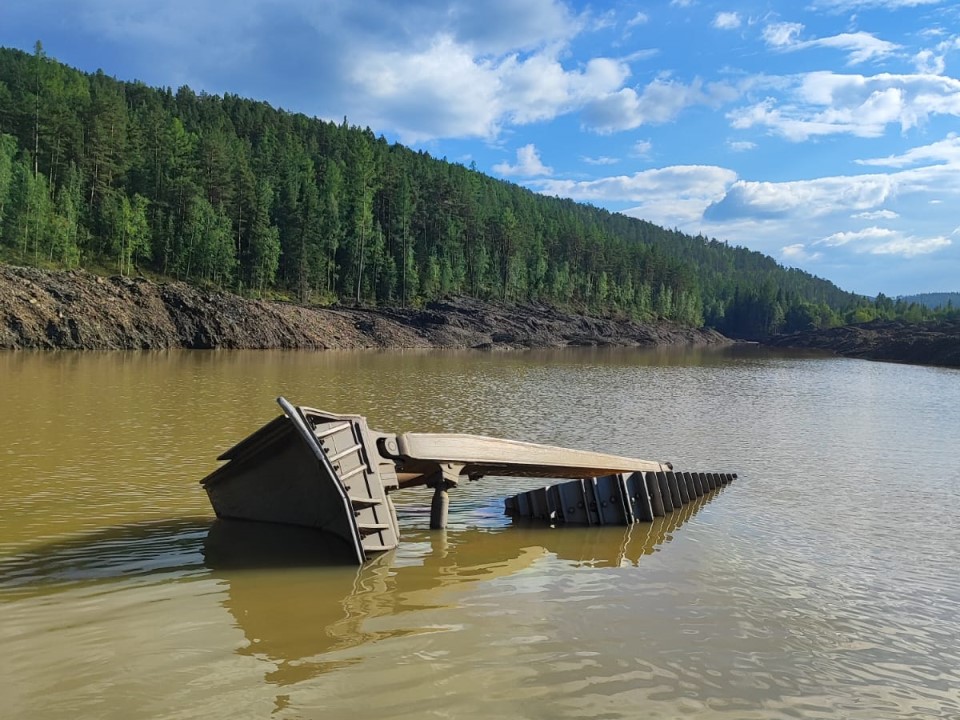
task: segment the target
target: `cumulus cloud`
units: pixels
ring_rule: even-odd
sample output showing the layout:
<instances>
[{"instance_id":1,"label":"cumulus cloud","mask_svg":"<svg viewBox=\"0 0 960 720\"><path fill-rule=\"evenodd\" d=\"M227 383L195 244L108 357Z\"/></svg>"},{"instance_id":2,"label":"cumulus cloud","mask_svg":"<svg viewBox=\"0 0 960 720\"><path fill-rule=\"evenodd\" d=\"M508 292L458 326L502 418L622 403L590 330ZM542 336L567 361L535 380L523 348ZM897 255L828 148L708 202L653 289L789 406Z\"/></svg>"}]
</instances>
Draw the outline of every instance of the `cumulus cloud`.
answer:
<instances>
[{"instance_id":1,"label":"cumulus cloud","mask_svg":"<svg viewBox=\"0 0 960 720\"><path fill-rule=\"evenodd\" d=\"M945 60L943 56L935 55L933 51L928 49L924 49L915 54L913 60L918 73L927 74L942 74L945 69Z\"/></svg>"},{"instance_id":2,"label":"cumulus cloud","mask_svg":"<svg viewBox=\"0 0 960 720\"><path fill-rule=\"evenodd\" d=\"M635 128L645 124L662 124L675 119L684 109L696 105L716 106L735 98L739 92L727 83L705 84L697 78L690 85L665 76L648 83L640 92L632 88L626 87L594 100L585 106L582 115L585 126L599 133L605 134Z\"/></svg>"},{"instance_id":3,"label":"cumulus cloud","mask_svg":"<svg viewBox=\"0 0 960 720\"><path fill-rule=\"evenodd\" d=\"M391 125L408 142L441 135L475 136L488 137L495 135L504 111L498 99L499 84L495 68L476 64L469 52L448 37L438 39L423 52L414 54L395 52L372 54L352 71L351 80L362 89L368 104L363 114L373 118L374 125ZM452 97L472 98L469 102L453 103L446 101ZM433 113L426 117L423 112L424 107L432 107Z\"/></svg>"},{"instance_id":4,"label":"cumulus cloud","mask_svg":"<svg viewBox=\"0 0 960 720\"><path fill-rule=\"evenodd\" d=\"M766 225L765 233L780 232L796 238L796 228L835 228L816 244L822 249L851 245L873 254L917 255L941 249L948 244L938 240L944 231L936 229L925 236L906 236L897 230L875 227L865 229L854 226L857 221L898 220L902 215L889 207L914 208L925 202L950 198L960 202L960 175L954 165L930 165L891 173L827 177L801 181L765 182L738 180L730 185L726 193L703 210L702 219L716 228L733 227L747 223L761 223ZM929 213L924 222L934 229L949 217L944 209Z\"/></svg>"},{"instance_id":5,"label":"cumulus cloud","mask_svg":"<svg viewBox=\"0 0 960 720\"><path fill-rule=\"evenodd\" d=\"M870 76L822 71L800 75L795 78L798 83L783 103L771 97L746 107L738 108L727 114L734 128L743 129L759 126L792 141L803 141L819 135L849 134L861 137L880 137L890 124L898 124L903 132L919 125L936 115L960 116L960 80L937 75L899 75L886 73Z\"/></svg>"},{"instance_id":6,"label":"cumulus cloud","mask_svg":"<svg viewBox=\"0 0 960 720\"><path fill-rule=\"evenodd\" d=\"M896 183L890 176L877 174L852 177L830 177L811 180L780 182L764 182L740 180L733 184L722 198L705 209L704 217L711 220L723 221L744 217L773 219L794 216L815 217L837 212L867 211L879 207L892 195Z\"/></svg>"},{"instance_id":7,"label":"cumulus cloud","mask_svg":"<svg viewBox=\"0 0 960 720\"><path fill-rule=\"evenodd\" d=\"M956 244L942 228L944 222L957 223L947 210L953 202L960 202L960 174L954 166L940 164L914 167L893 172L818 178L797 181L765 182L740 179L733 170L715 166L674 166L584 181L556 178L534 181L527 184L543 193L607 205L628 204L622 213L688 232L730 239L769 253L792 265L814 263L826 273L874 258L917 258L945 252ZM879 223L900 223L902 218L913 218L913 208L924 206L932 199L943 200L943 205L925 213L923 222L910 221L911 233Z\"/></svg>"},{"instance_id":8,"label":"cumulus cloud","mask_svg":"<svg viewBox=\"0 0 960 720\"><path fill-rule=\"evenodd\" d=\"M523 57L515 53L505 58L480 61L464 46L442 35L429 48L417 53L372 51L358 61L350 76L365 102L364 115L374 117L378 125L393 127L407 143L437 137L496 137L504 124L520 125L549 120L615 93L629 74L629 68L621 62L604 58L593 58L580 68L567 70L556 56L547 51Z\"/></svg>"},{"instance_id":9,"label":"cumulus cloud","mask_svg":"<svg viewBox=\"0 0 960 720\"><path fill-rule=\"evenodd\" d=\"M662 195L677 194L686 196L711 197L721 195L729 184L735 180L736 172L715 166L695 166L675 166L638 172L631 175L624 175L586 181L563 180L559 179L542 181L539 185L542 193L586 200L644 201L652 194Z\"/></svg>"},{"instance_id":10,"label":"cumulus cloud","mask_svg":"<svg viewBox=\"0 0 960 720\"><path fill-rule=\"evenodd\" d=\"M242 0L223 6L177 0L159 4L143 0L94 0L63 6L63 21L94 38L123 48L133 72L146 81L163 85L186 83L209 92L234 92L339 122L346 114L351 122L395 134L406 144L448 137L496 139L504 127L551 120L622 89L631 71L626 61L600 57L574 57L569 53L571 40L590 29L591 14L577 12L567 0L493 0L479 4L470 0L412 0L402 3L380 0L357 3L317 3L310 0ZM164 57L163 70L154 76L136 68L159 67L154 58Z\"/></svg>"},{"instance_id":11,"label":"cumulus cloud","mask_svg":"<svg viewBox=\"0 0 960 720\"><path fill-rule=\"evenodd\" d=\"M668 226L682 226L699 221L704 207L722 197L727 187L736 180L736 173L729 169L713 166L674 166L637 172L631 175L614 176L586 181L559 179L539 181L534 185L540 192L584 201L619 202L636 203L626 213Z\"/></svg>"},{"instance_id":12,"label":"cumulus cloud","mask_svg":"<svg viewBox=\"0 0 960 720\"><path fill-rule=\"evenodd\" d=\"M715 16L713 22L713 27L719 29L728 30L740 28L742 22L739 13L735 12L718 12Z\"/></svg>"},{"instance_id":13,"label":"cumulus cloud","mask_svg":"<svg viewBox=\"0 0 960 720\"><path fill-rule=\"evenodd\" d=\"M533 177L553 174L553 168L544 165L536 148L533 144L527 144L516 151L517 162L514 166L504 162L493 166L493 170L499 174L509 176Z\"/></svg>"}]
</instances>

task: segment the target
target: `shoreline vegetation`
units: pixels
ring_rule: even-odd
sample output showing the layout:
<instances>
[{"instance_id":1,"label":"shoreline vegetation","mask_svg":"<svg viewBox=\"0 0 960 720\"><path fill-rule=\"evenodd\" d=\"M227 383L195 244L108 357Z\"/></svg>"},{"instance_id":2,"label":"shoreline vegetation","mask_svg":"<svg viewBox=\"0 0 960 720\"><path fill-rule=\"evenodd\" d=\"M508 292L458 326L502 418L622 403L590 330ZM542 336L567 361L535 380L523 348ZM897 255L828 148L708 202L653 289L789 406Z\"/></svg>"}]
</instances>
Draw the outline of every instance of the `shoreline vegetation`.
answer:
<instances>
[{"instance_id":1,"label":"shoreline vegetation","mask_svg":"<svg viewBox=\"0 0 960 720\"><path fill-rule=\"evenodd\" d=\"M508 303L488 302L466 297L445 298L418 308L308 307L285 301L248 299L227 292L202 289L183 282L157 282L144 278L104 277L82 270L54 271L0 264L0 349L154 350L171 349L468 349L498 350L598 346L643 347L668 346L721 346L735 342L711 328L695 328L666 321L646 323L623 317L605 317L583 314L533 302ZM916 323L883 320L774 336L761 343L772 347L822 350L854 358L960 368L960 320L943 319Z\"/></svg>"},{"instance_id":2,"label":"shoreline vegetation","mask_svg":"<svg viewBox=\"0 0 960 720\"><path fill-rule=\"evenodd\" d=\"M426 307L450 297L468 297L493 305L541 305L605 317L630 317L646 322L713 328L729 337L758 341L773 334L883 318L916 321L935 313L917 303L862 297L796 268L786 268L762 253L574 201L543 195L468 167L390 142L367 128L331 123L228 94L220 96L117 80L102 72L84 73L49 58L38 41L33 54L0 47L0 261L17 265L172 279L250 297L289 297L306 306Z\"/></svg>"},{"instance_id":3,"label":"shoreline vegetation","mask_svg":"<svg viewBox=\"0 0 960 720\"><path fill-rule=\"evenodd\" d=\"M308 307L284 301L246 299L228 292L204 290L182 282L155 282L144 278L102 277L82 270L52 271L0 264L0 349L158 350L179 349L514 349L598 346L722 345L733 342L716 331L668 322L644 323L629 319L584 315L537 303L494 303L463 297L441 299L419 308Z\"/></svg>"},{"instance_id":4,"label":"shoreline vegetation","mask_svg":"<svg viewBox=\"0 0 960 720\"><path fill-rule=\"evenodd\" d=\"M955 364L955 353L928 338L960 320L951 292L906 298L864 297L758 252L566 199L548 196L376 136L371 129L322 121L239 97L160 88L73 69L47 57L38 41L33 54L0 47L0 267L0 348L254 348L555 347L573 345L717 344L737 339L764 342L780 334L801 332L770 344L825 348L862 357L932 364ZM849 331L871 321L886 323L884 331ZM949 347L956 334L946 330L942 342Z\"/></svg>"}]
</instances>

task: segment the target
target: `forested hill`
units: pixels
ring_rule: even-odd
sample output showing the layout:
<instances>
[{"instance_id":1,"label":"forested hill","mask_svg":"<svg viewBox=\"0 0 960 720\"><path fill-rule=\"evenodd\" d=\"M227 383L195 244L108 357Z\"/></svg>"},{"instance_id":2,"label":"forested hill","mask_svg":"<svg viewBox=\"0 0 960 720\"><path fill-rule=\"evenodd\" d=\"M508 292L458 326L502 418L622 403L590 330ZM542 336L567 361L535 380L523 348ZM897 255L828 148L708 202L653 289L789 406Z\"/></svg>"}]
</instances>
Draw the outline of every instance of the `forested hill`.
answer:
<instances>
[{"instance_id":1,"label":"forested hill","mask_svg":"<svg viewBox=\"0 0 960 720\"><path fill-rule=\"evenodd\" d=\"M154 273L250 294L288 294L308 303L353 302L408 306L451 293L488 299L533 300L649 319L666 318L693 325L708 324L735 336L759 337L769 332L834 324L870 303L806 272L785 268L763 254L682 233L571 201L547 197L376 137L371 130L321 121L237 97L197 94L186 87L174 91L77 71L46 57L38 43L35 54L0 48L0 259L36 265L110 267L121 274Z\"/></svg>"},{"instance_id":2,"label":"forested hill","mask_svg":"<svg viewBox=\"0 0 960 720\"><path fill-rule=\"evenodd\" d=\"M909 303L917 303L923 306L931 309L946 308L960 308L960 292L940 292L938 293L924 293L901 298L902 301Z\"/></svg>"}]
</instances>

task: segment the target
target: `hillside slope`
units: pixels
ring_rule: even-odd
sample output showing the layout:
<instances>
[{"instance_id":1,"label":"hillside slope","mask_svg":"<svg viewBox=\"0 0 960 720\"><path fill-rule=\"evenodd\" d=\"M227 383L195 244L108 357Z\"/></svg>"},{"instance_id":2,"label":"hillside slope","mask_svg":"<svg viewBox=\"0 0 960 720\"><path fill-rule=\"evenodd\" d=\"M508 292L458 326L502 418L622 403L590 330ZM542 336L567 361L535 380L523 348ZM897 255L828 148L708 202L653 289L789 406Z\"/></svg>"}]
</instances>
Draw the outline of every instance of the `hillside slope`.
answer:
<instances>
[{"instance_id":1,"label":"hillside slope","mask_svg":"<svg viewBox=\"0 0 960 720\"><path fill-rule=\"evenodd\" d=\"M495 304L464 298L433 302L422 309L309 308L289 303L248 300L221 291L204 291L185 283L155 283L141 278L101 277L80 270L52 272L0 265L0 349L113 349L228 348L267 349L462 348L527 348L605 345L634 346L728 343L727 339L714 331L664 323L650 325L631 321L576 315L533 303Z\"/></svg>"},{"instance_id":2,"label":"hillside slope","mask_svg":"<svg viewBox=\"0 0 960 720\"><path fill-rule=\"evenodd\" d=\"M121 275L135 275L138 267L162 276L253 294L280 289L304 302L356 301L384 306L412 305L452 295L507 302L536 302L714 327L739 336L760 337L800 317L832 322L861 299L801 270L784 268L768 256L704 237L694 237L584 204L537 194L522 187L378 138L372 131L285 112L258 101L119 81L103 73L81 73L43 55L0 48L0 257L21 265L112 267Z\"/></svg>"},{"instance_id":3,"label":"hillside slope","mask_svg":"<svg viewBox=\"0 0 960 720\"><path fill-rule=\"evenodd\" d=\"M960 368L960 319L917 323L877 320L872 322L778 336L768 340L766 344L775 347L806 348L828 350L844 356L865 359Z\"/></svg>"}]
</instances>

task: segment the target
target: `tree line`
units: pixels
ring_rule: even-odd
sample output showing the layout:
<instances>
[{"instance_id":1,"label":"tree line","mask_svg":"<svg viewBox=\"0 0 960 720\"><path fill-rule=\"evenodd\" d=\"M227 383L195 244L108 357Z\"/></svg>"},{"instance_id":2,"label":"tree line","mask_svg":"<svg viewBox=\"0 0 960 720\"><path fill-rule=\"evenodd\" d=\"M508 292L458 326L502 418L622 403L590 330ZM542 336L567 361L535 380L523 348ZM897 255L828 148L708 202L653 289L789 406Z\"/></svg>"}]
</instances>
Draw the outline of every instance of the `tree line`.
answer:
<instances>
[{"instance_id":1,"label":"tree line","mask_svg":"<svg viewBox=\"0 0 960 720\"><path fill-rule=\"evenodd\" d=\"M833 325L877 309L877 304L800 270L784 268L765 255L564 199L551 198L375 136L370 130L275 109L263 102L119 81L102 73L84 74L47 57L38 42L34 54L0 48L0 259L44 266L101 268L124 274L151 273L256 296L277 295L317 304L340 302L411 306L454 293L505 301L536 301L650 319L667 319L691 325L709 324L733 336L758 337L777 331Z\"/></svg>"}]
</instances>

